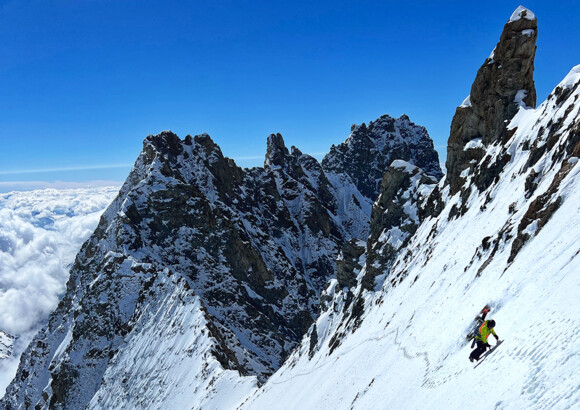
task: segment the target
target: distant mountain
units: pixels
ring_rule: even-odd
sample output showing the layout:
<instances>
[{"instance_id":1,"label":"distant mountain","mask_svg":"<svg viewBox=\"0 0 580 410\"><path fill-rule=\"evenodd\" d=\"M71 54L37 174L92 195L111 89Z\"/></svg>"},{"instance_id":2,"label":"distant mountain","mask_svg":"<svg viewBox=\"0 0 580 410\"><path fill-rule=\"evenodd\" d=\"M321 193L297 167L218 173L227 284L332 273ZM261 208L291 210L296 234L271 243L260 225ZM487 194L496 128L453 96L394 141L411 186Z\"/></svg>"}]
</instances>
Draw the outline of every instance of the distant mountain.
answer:
<instances>
[{"instance_id":1,"label":"distant mountain","mask_svg":"<svg viewBox=\"0 0 580 410\"><path fill-rule=\"evenodd\" d=\"M389 146L410 161L419 161L437 176L442 175L434 148L424 128L414 125L406 116L396 119L385 116L367 126L355 126L348 140L332 151L321 163L293 147L288 151L280 134L269 135L264 168L242 169L226 157L206 133L182 140L169 131L145 139L143 149L121 191L104 214L93 236L84 244L71 271L66 293L50 320L24 353L22 364L5 397L5 405L17 407L23 403L62 408L142 406L181 406L183 400L199 400L201 408L224 398L215 386L219 386L234 403L278 369L319 315L321 292L337 272L335 261L342 245L351 238L364 239L368 236L371 208L378 185L370 179L383 174L392 160ZM363 153L370 161L359 161L361 140L365 143ZM152 384L172 387L164 392L151 388Z\"/></svg>"}]
</instances>

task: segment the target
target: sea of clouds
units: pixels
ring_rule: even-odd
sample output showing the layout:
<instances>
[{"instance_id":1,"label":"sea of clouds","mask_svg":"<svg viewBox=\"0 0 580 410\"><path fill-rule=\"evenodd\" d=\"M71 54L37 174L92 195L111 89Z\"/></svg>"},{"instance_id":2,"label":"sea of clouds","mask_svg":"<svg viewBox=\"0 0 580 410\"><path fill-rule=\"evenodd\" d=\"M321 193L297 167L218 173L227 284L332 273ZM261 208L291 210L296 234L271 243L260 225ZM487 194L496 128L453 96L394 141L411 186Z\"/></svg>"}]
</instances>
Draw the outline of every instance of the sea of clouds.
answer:
<instances>
[{"instance_id":1,"label":"sea of clouds","mask_svg":"<svg viewBox=\"0 0 580 410\"><path fill-rule=\"evenodd\" d=\"M58 190L54 189L0 194L0 330L16 337L13 358L0 360L0 398L10 380L14 376L20 355L34 335L46 321L49 315L56 307L65 290L70 266L83 243L92 234L98 223L101 215L117 194L120 187L100 187Z\"/></svg>"}]
</instances>

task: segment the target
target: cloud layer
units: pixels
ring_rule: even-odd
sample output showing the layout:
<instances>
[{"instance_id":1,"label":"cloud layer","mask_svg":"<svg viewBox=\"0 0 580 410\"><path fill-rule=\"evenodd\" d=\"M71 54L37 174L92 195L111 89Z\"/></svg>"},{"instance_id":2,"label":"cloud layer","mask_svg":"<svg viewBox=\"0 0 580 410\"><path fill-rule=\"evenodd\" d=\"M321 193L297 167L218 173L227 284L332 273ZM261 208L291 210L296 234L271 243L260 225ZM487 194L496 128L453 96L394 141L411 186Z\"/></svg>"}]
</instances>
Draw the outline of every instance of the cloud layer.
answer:
<instances>
[{"instance_id":1,"label":"cloud layer","mask_svg":"<svg viewBox=\"0 0 580 410\"><path fill-rule=\"evenodd\" d=\"M0 195L0 329L17 336L31 331L44 321L57 304L64 291L68 275L68 268L82 244L94 230L102 213L118 192L118 188L107 187L64 190L49 189L40 191L10 193Z\"/></svg>"},{"instance_id":2,"label":"cloud layer","mask_svg":"<svg viewBox=\"0 0 580 410\"><path fill-rule=\"evenodd\" d=\"M102 187L64 190L47 189L29 192L15 192L8 194L0 194L0 329L16 337L13 347L13 357L0 359L0 398L4 395L5 389L16 373L20 356L37 331L57 305L60 298L64 292L69 273L68 268L73 261L83 242L91 235L99 221L100 216L117 194L119 187Z\"/></svg>"}]
</instances>

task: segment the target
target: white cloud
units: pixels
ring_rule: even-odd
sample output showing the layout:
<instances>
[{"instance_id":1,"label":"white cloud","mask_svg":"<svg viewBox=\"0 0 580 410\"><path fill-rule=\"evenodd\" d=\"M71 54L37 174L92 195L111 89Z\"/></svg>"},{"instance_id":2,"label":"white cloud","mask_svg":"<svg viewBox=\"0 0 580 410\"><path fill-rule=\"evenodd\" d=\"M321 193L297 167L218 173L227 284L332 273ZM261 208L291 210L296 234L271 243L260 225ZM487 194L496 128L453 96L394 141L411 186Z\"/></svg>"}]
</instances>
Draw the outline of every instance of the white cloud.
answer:
<instances>
[{"instance_id":1,"label":"white cloud","mask_svg":"<svg viewBox=\"0 0 580 410\"><path fill-rule=\"evenodd\" d=\"M57 304L64 291L68 277L68 268L82 244L90 235L98 223L101 214L118 192L118 187L65 190L47 190L27 192L18 192L0 195L0 328L14 335L20 335L31 331L44 321Z\"/></svg>"}]
</instances>

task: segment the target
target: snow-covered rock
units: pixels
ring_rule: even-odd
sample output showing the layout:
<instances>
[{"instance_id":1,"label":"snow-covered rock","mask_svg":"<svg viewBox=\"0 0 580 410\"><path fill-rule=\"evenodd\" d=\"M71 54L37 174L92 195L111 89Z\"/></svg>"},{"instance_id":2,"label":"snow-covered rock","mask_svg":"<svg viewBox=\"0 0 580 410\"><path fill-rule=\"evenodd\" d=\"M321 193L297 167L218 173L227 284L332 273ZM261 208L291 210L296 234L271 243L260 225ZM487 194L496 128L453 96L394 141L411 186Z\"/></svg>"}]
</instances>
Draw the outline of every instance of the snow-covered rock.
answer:
<instances>
[{"instance_id":1,"label":"snow-covered rock","mask_svg":"<svg viewBox=\"0 0 580 410\"><path fill-rule=\"evenodd\" d=\"M13 336L5 332L0 329L0 360L12 357L13 347Z\"/></svg>"},{"instance_id":2,"label":"snow-covered rock","mask_svg":"<svg viewBox=\"0 0 580 410\"><path fill-rule=\"evenodd\" d=\"M528 20L536 20L536 17L534 13L528 9L523 6L519 5L516 9L512 14L508 22L513 22L523 19L521 18Z\"/></svg>"}]
</instances>

